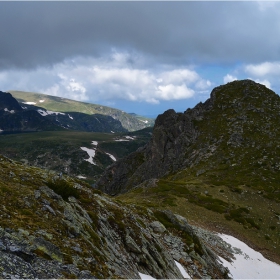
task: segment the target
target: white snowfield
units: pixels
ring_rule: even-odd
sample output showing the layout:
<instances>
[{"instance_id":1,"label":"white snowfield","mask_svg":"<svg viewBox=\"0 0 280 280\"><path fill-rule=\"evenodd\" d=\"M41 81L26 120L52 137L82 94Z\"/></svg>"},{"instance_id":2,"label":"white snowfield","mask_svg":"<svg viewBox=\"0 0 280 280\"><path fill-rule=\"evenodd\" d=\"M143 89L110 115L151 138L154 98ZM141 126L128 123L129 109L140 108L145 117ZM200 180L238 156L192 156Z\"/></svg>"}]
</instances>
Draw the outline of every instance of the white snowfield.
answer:
<instances>
[{"instance_id":1,"label":"white snowfield","mask_svg":"<svg viewBox=\"0 0 280 280\"><path fill-rule=\"evenodd\" d=\"M126 141L135 140L136 136L124 136L125 139L116 139L113 141L123 142L121 141Z\"/></svg>"},{"instance_id":2,"label":"white snowfield","mask_svg":"<svg viewBox=\"0 0 280 280\"><path fill-rule=\"evenodd\" d=\"M3 132L5 130L0 129L0 132Z\"/></svg>"},{"instance_id":3,"label":"white snowfield","mask_svg":"<svg viewBox=\"0 0 280 280\"><path fill-rule=\"evenodd\" d=\"M68 117L73 120L73 117L72 116L68 114Z\"/></svg>"},{"instance_id":4,"label":"white snowfield","mask_svg":"<svg viewBox=\"0 0 280 280\"><path fill-rule=\"evenodd\" d=\"M85 179L88 178L81 175L79 175L75 177L77 177L77 178L81 179Z\"/></svg>"},{"instance_id":5,"label":"white snowfield","mask_svg":"<svg viewBox=\"0 0 280 280\"><path fill-rule=\"evenodd\" d=\"M183 277L183 279L191 279L191 278L184 268L181 264L174 260L176 265L180 271ZM149 275L138 272L140 277L142 280L145 279L156 279Z\"/></svg>"},{"instance_id":6,"label":"white snowfield","mask_svg":"<svg viewBox=\"0 0 280 280\"><path fill-rule=\"evenodd\" d=\"M121 142L126 141L130 141L126 139L117 139L113 141Z\"/></svg>"},{"instance_id":7,"label":"white snowfield","mask_svg":"<svg viewBox=\"0 0 280 280\"><path fill-rule=\"evenodd\" d=\"M13 110L9 110L6 108L3 110L12 114L16 112Z\"/></svg>"},{"instance_id":8,"label":"white snowfield","mask_svg":"<svg viewBox=\"0 0 280 280\"><path fill-rule=\"evenodd\" d=\"M80 147L82 150L87 152L89 156L89 157L88 159L84 159L84 160L89 162L90 163L94 165L97 165L93 160L95 156L96 150L94 149L89 149L85 147Z\"/></svg>"},{"instance_id":9,"label":"white snowfield","mask_svg":"<svg viewBox=\"0 0 280 280\"><path fill-rule=\"evenodd\" d=\"M254 250L241 241L231 236L223 234L218 234L223 240L231 245L235 251L234 255L236 259L230 263L221 257L219 257L223 265L228 268L231 274L234 279L280 279L280 265L279 265L264 258L262 254Z\"/></svg>"},{"instance_id":10,"label":"white snowfield","mask_svg":"<svg viewBox=\"0 0 280 280\"><path fill-rule=\"evenodd\" d=\"M179 262L175 261L176 266L177 266L184 278L185 279L191 279L191 278L184 268Z\"/></svg>"},{"instance_id":11,"label":"white snowfield","mask_svg":"<svg viewBox=\"0 0 280 280\"><path fill-rule=\"evenodd\" d=\"M45 116L53 114L59 115L57 114L65 115L65 113L60 112L56 112L47 110L45 111L40 109L36 111L38 111L38 113L39 113L43 116Z\"/></svg>"},{"instance_id":12,"label":"white snowfield","mask_svg":"<svg viewBox=\"0 0 280 280\"><path fill-rule=\"evenodd\" d=\"M46 100L39 100L40 103L42 103Z\"/></svg>"},{"instance_id":13,"label":"white snowfield","mask_svg":"<svg viewBox=\"0 0 280 280\"><path fill-rule=\"evenodd\" d=\"M125 136L125 138L130 140L134 140L134 137L129 136Z\"/></svg>"},{"instance_id":14,"label":"white snowfield","mask_svg":"<svg viewBox=\"0 0 280 280\"><path fill-rule=\"evenodd\" d=\"M38 103L34 102L23 102L23 104L32 105L36 105Z\"/></svg>"},{"instance_id":15,"label":"white snowfield","mask_svg":"<svg viewBox=\"0 0 280 280\"><path fill-rule=\"evenodd\" d=\"M96 141L92 141L92 143L90 144L97 146L98 144L98 142Z\"/></svg>"},{"instance_id":16,"label":"white snowfield","mask_svg":"<svg viewBox=\"0 0 280 280\"><path fill-rule=\"evenodd\" d=\"M109 155L110 158L114 161L116 161L116 158L112 155L108 153L105 154Z\"/></svg>"},{"instance_id":17,"label":"white snowfield","mask_svg":"<svg viewBox=\"0 0 280 280\"><path fill-rule=\"evenodd\" d=\"M148 120L140 120L141 122L148 123Z\"/></svg>"},{"instance_id":18,"label":"white snowfield","mask_svg":"<svg viewBox=\"0 0 280 280\"><path fill-rule=\"evenodd\" d=\"M234 252L234 258L231 263L220 257L219 258L224 267L228 268L230 272L229 276L235 279L280 279L280 265L277 264L263 257L261 253L257 252L251 248L243 242L231 236L223 234L218 234L224 241L231 245ZM186 279L191 279L191 278L182 265L175 260L175 263L179 269L185 280ZM141 279L156 279L151 276L138 272Z\"/></svg>"}]
</instances>

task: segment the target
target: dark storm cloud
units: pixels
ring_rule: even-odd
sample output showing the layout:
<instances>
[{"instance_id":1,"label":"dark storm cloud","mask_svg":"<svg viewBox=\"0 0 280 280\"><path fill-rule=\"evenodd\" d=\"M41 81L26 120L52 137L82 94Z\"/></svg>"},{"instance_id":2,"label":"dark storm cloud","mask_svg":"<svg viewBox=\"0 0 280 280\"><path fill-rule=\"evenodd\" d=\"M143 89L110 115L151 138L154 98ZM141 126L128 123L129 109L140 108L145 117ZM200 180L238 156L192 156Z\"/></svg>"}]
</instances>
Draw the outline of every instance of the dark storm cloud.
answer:
<instances>
[{"instance_id":1,"label":"dark storm cloud","mask_svg":"<svg viewBox=\"0 0 280 280\"><path fill-rule=\"evenodd\" d=\"M150 62L178 64L210 62L221 63L230 63L237 60L246 63L256 63L269 60L278 60L280 55L279 16L279 3L275 3L277 8L263 6L256 2L0 2L0 68L21 67L26 68L55 63L67 58L77 56L103 56L114 48L121 50L133 50L143 54Z\"/></svg>"}]
</instances>

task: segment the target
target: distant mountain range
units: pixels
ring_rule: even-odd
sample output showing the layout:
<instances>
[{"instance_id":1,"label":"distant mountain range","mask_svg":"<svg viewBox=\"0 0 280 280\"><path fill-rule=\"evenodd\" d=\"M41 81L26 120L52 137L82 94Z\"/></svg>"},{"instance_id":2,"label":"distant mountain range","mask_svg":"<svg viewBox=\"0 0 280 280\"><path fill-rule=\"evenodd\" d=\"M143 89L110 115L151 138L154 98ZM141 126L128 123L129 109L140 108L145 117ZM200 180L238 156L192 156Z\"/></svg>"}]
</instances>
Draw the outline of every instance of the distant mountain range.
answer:
<instances>
[{"instance_id":1,"label":"distant mountain range","mask_svg":"<svg viewBox=\"0 0 280 280\"><path fill-rule=\"evenodd\" d=\"M69 129L98 132L110 132L111 130L115 132L130 131L134 131L153 126L154 122L154 119L144 117L133 114L129 114L123 111L105 106L71 100L64 98L37 93L17 91L9 91L17 100L21 105L24 108L37 110L43 116L48 116L52 121L59 122L61 126ZM104 125L108 127L106 129ZM102 126L101 123L105 124Z\"/></svg>"}]
</instances>

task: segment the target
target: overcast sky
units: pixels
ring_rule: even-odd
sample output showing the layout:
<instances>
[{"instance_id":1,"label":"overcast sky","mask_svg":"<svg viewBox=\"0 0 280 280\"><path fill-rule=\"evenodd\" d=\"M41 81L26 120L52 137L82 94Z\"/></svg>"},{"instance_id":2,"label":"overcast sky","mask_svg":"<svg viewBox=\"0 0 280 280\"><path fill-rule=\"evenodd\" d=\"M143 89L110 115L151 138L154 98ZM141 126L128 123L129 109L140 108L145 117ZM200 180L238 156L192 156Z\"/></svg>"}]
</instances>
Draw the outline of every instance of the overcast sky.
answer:
<instances>
[{"instance_id":1,"label":"overcast sky","mask_svg":"<svg viewBox=\"0 0 280 280\"><path fill-rule=\"evenodd\" d=\"M0 2L0 91L17 90L38 92L93 103L101 104L144 115L156 115L170 108L181 112L201 101L205 101L214 87L237 79L252 79L265 85L280 95L280 2L197 2Z\"/></svg>"}]
</instances>

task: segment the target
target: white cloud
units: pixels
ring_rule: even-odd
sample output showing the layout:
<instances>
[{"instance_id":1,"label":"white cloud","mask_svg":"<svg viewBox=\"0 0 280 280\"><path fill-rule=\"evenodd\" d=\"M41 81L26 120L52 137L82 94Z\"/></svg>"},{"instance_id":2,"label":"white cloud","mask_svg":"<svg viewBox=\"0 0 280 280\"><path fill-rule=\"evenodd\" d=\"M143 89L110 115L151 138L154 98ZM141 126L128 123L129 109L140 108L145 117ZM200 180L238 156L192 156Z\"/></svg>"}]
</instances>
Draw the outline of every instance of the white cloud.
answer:
<instances>
[{"instance_id":1,"label":"white cloud","mask_svg":"<svg viewBox=\"0 0 280 280\"><path fill-rule=\"evenodd\" d=\"M271 84L268 80L264 79L266 80L262 80L256 79L255 82L265 85L267 88L271 89Z\"/></svg>"},{"instance_id":2,"label":"white cloud","mask_svg":"<svg viewBox=\"0 0 280 280\"><path fill-rule=\"evenodd\" d=\"M251 75L259 77L263 77L269 75L279 75L280 73L280 62L263 62L265 63L256 64L252 64L246 65L244 69L246 73L250 74Z\"/></svg>"},{"instance_id":3,"label":"white cloud","mask_svg":"<svg viewBox=\"0 0 280 280\"><path fill-rule=\"evenodd\" d=\"M204 90L209 89L212 85L212 83L208 80L199 79L199 80L195 85L196 88L200 90Z\"/></svg>"},{"instance_id":4,"label":"white cloud","mask_svg":"<svg viewBox=\"0 0 280 280\"><path fill-rule=\"evenodd\" d=\"M41 92L46 94L73 99L81 101L101 102L115 102L115 100L125 100L157 104L162 101L187 99L197 94L202 90L207 90L213 84L208 80L202 79L198 73L192 67L176 68L169 65L167 70L166 65L161 68L157 65L154 69L145 67L144 59L139 55L117 52L114 50L109 58L90 58L78 57L56 64L51 68L40 68L30 71L20 71L0 72L1 80L7 89Z\"/></svg>"},{"instance_id":5,"label":"white cloud","mask_svg":"<svg viewBox=\"0 0 280 280\"><path fill-rule=\"evenodd\" d=\"M156 97L159 99L168 100L176 100L189 98L193 96L194 94L194 90L190 89L185 85L184 84L182 85L177 86L172 84L167 84L169 85L159 86L158 85L158 89L156 93Z\"/></svg>"},{"instance_id":6,"label":"white cloud","mask_svg":"<svg viewBox=\"0 0 280 280\"><path fill-rule=\"evenodd\" d=\"M235 80L237 80L237 78L236 77L229 74L225 75L227 76L224 76L223 80L225 84L231 82Z\"/></svg>"},{"instance_id":7,"label":"white cloud","mask_svg":"<svg viewBox=\"0 0 280 280\"><path fill-rule=\"evenodd\" d=\"M160 77L165 84L169 84L171 83L180 84L182 83L187 84L192 83L200 79L199 75L194 71L193 70L185 69L175 69L171 71L167 71L160 74Z\"/></svg>"}]
</instances>

